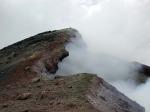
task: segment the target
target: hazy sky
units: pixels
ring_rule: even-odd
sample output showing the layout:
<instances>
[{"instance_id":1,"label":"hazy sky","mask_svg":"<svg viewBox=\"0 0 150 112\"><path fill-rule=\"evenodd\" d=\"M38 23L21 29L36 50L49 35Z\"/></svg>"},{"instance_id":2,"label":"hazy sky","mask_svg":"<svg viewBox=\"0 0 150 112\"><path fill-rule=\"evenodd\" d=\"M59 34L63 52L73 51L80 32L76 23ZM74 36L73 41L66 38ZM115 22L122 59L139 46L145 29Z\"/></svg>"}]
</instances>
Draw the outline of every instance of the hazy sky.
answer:
<instances>
[{"instance_id":1,"label":"hazy sky","mask_svg":"<svg viewBox=\"0 0 150 112\"><path fill-rule=\"evenodd\" d=\"M150 53L148 49L150 48L150 41L149 37L150 33L149 28L150 30L150 4L149 0L0 0L0 48L6 46L15 42L44 31L64 28L69 27L73 27L79 30L82 35L84 39L91 47L91 49L100 50L97 52L105 52L125 58L129 57L134 60L138 60L148 64L150 64L150 61L148 60ZM96 49L98 45L99 49Z\"/></svg>"},{"instance_id":2,"label":"hazy sky","mask_svg":"<svg viewBox=\"0 0 150 112\"><path fill-rule=\"evenodd\" d=\"M34 35L41 32L49 30L58 29L68 27L70 26L70 22L76 21L76 20L80 18L73 17L73 12L72 2L69 0L0 0L0 46L1 48L9 44L17 41L32 35Z\"/></svg>"}]
</instances>

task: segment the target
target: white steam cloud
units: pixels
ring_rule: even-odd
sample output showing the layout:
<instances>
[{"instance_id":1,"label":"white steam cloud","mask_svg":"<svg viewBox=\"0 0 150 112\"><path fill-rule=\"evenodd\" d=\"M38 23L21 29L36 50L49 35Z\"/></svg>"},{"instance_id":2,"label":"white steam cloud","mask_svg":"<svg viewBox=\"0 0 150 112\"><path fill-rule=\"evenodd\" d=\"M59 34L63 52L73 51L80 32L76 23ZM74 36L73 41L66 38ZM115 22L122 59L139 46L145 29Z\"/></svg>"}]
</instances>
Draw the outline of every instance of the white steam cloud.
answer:
<instances>
[{"instance_id":1,"label":"white steam cloud","mask_svg":"<svg viewBox=\"0 0 150 112\"><path fill-rule=\"evenodd\" d=\"M59 29L67 27L73 27L79 30L87 46L83 45L80 40L73 40L78 42L68 45L67 48L70 52L70 57L66 58L60 65L60 69L57 73L66 74L71 74L81 72L86 72L99 74L102 77L109 81L128 96L135 100L146 108L146 112L150 112L150 102L148 94L150 93L150 79L144 85L138 85L132 80L134 76L133 66L127 63L129 61L138 61L150 65L150 36L150 1L148 0L31 0L0 0L0 48L8 45L27 37L43 31L49 30Z\"/></svg>"}]
</instances>

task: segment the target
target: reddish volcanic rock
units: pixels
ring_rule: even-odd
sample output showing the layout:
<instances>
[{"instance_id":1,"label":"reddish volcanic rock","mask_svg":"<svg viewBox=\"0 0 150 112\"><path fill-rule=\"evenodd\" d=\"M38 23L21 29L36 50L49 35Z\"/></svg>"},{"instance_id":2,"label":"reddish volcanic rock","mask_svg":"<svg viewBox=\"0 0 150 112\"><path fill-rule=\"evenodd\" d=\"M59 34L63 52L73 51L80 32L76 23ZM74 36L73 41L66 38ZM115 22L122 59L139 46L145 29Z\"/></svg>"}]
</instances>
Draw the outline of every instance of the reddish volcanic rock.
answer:
<instances>
[{"instance_id":1,"label":"reddish volcanic rock","mask_svg":"<svg viewBox=\"0 0 150 112\"><path fill-rule=\"evenodd\" d=\"M49 77L53 74L58 70L58 63L64 59L65 57L69 56L69 52L65 50L65 47L66 43L70 42L71 38L75 38L78 33L76 30L69 28L68 29L52 31L45 32L26 39L22 41L16 43L1 50L0 51L0 85L5 85L10 83L12 84L21 83L25 83L29 81L38 75L41 76L45 76L49 75Z\"/></svg>"},{"instance_id":2,"label":"reddish volcanic rock","mask_svg":"<svg viewBox=\"0 0 150 112\"><path fill-rule=\"evenodd\" d=\"M0 50L0 112L144 112L144 108L139 105L135 102L131 100L121 93L115 88L100 78L95 75L91 74L78 74L71 76L65 76L67 77L59 76L55 77L55 74L58 69L58 63L64 59L65 57L69 56L69 52L65 50L65 45L73 38L80 35L76 30L71 28L67 29L53 31L50 31L39 34L24 40ZM54 80L44 80L49 78ZM146 67L143 71L147 71Z\"/></svg>"}]
</instances>

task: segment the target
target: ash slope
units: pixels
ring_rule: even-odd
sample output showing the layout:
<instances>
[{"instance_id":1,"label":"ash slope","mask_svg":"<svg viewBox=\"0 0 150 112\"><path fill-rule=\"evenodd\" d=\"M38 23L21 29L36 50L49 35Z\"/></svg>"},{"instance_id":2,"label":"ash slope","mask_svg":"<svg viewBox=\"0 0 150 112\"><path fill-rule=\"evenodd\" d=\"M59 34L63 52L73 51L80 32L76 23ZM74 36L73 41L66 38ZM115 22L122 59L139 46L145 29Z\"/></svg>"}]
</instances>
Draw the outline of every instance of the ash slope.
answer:
<instances>
[{"instance_id":1,"label":"ash slope","mask_svg":"<svg viewBox=\"0 0 150 112\"><path fill-rule=\"evenodd\" d=\"M72 76L62 77L58 76L52 80L45 80L47 76L53 76L58 69L58 63L64 59L65 57L69 56L69 52L65 50L65 45L72 40L70 39L75 37L80 34L74 29L70 28L61 30L45 32L29 38L12 45L5 48L0 51L0 111L3 112L57 112L144 112L144 108L139 105L135 102L131 100L121 93L115 88L100 78L95 75L91 74L77 74Z\"/></svg>"}]
</instances>

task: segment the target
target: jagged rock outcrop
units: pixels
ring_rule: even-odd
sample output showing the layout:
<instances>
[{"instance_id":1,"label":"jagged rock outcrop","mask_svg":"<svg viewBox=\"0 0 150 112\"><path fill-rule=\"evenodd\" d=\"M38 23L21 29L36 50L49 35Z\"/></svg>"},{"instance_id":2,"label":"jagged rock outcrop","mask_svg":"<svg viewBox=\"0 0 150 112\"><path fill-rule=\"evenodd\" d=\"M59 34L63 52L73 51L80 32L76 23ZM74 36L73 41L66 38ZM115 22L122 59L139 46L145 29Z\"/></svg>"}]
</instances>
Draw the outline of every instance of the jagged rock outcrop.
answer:
<instances>
[{"instance_id":1,"label":"jagged rock outcrop","mask_svg":"<svg viewBox=\"0 0 150 112\"><path fill-rule=\"evenodd\" d=\"M55 77L53 80L45 80L44 77L51 76L48 78L53 78L54 74L58 69L58 63L64 59L65 57L69 56L69 52L65 50L65 45L73 38L80 35L75 29L70 28L61 30L50 31L39 34L24 40L0 50L0 112L144 112L144 108L139 105L135 102L131 100L121 93L115 88L100 78L95 75L91 74L78 74L64 77L60 76Z\"/></svg>"},{"instance_id":2,"label":"jagged rock outcrop","mask_svg":"<svg viewBox=\"0 0 150 112\"><path fill-rule=\"evenodd\" d=\"M57 71L58 67L58 63L63 60L63 59L69 55L69 52L65 50L65 46L67 42L71 41L71 38L75 38L78 33L79 36L79 34L75 29L69 28L67 29L52 31L50 31L39 34L16 43L5 48L1 50L0 51L0 85L4 85L10 83L15 83L20 82L18 83L23 83L32 79L33 77L38 75L43 76L48 76L52 79L52 75L49 74L53 74Z\"/></svg>"}]
</instances>

